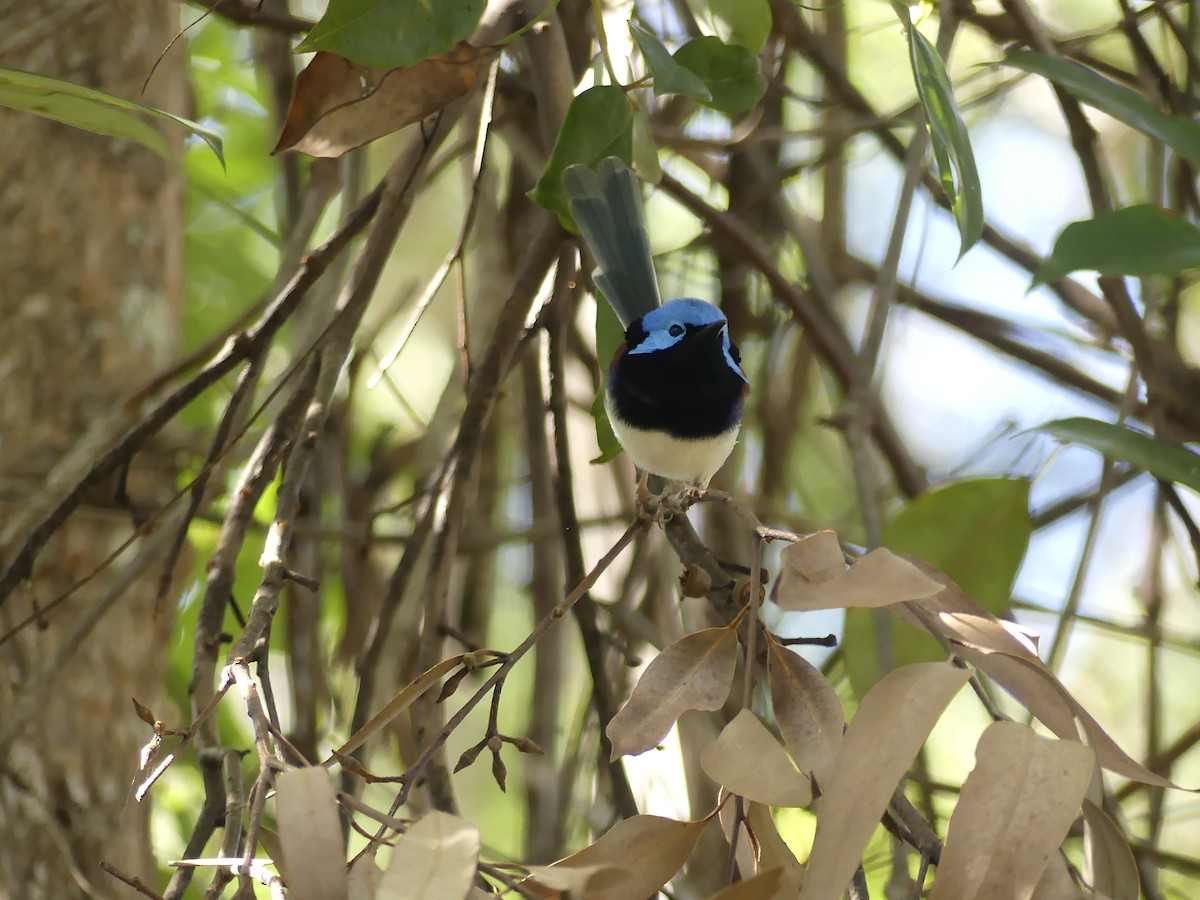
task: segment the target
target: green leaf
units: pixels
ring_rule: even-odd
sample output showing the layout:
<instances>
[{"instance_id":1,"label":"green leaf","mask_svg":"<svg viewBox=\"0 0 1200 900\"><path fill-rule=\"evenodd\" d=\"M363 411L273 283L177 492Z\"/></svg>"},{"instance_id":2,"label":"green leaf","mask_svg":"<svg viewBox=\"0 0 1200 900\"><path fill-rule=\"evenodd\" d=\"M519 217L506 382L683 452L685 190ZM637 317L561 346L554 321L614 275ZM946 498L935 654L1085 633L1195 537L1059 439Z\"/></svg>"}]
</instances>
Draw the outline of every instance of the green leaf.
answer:
<instances>
[{"instance_id":1,"label":"green leaf","mask_svg":"<svg viewBox=\"0 0 1200 900\"><path fill-rule=\"evenodd\" d=\"M644 110L635 107L632 125L632 159L635 170L644 181L652 185L658 185L662 178L662 171L657 148L650 133Z\"/></svg>"},{"instance_id":2,"label":"green leaf","mask_svg":"<svg viewBox=\"0 0 1200 900\"><path fill-rule=\"evenodd\" d=\"M893 0L893 4L905 25L915 83L926 121L929 127L932 146L943 188L949 200L961 237L959 258L981 239L984 225L984 216L981 185L967 128L957 108L953 87L937 50L917 28L911 17L909 8Z\"/></svg>"},{"instance_id":3,"label":"green leaf","mask_svg":"<svg viewBox=\"0 0 1200 900\"><path fill-rule=\"evenodd\" d=\"M324 50L333 52L360 64L389 69L413 64L446 52L474 31L480 20L486 0L330 0L325 13L297 48L298 52Z\"/></svg>"},{"instance_id":4,"label":"green leaf","mask_svg":"<svg viewBox=\"0 0 1200 900\"><path fill-rule=\"evenodd\" d=\"M1122 426L1085 418L1068 418L1043 424L1036 429L1065 442L1081 444L1098 451L1108 458L1120 461L1147 472L1162 480L1177 483L1200 493L1200 455L1183 447L1166 444L1150 436Z\"/></svg>"},{"instance_id":5,"label":"green leaf","mask_svg":"<svg viewBox=\"0 0 1200 900\"><path fill-rule=\"evenodd\" d=\"M1143 204L1101 214L1092 219L1069 224L1057 238L1052 253L1037 269L1030 287L1052 282L1076 270L1093 270L1106 275L1128 275L1142 278L1157 275L1176 275L1188 269L1200 268L1200 230L1185 220L1154 205Z\"/></svg>"},{"instance_id":6,"label":"green leaf","mask_svg":"<svg viewBox=\"0 0 1200 900\"><path fill-rule=\"evenodd\" d=\"M768 0L694 0L690 4L699 22L725 42L742 46L756 54L762 50L772 26L772 14Z\"/></svg>"},{"instance_id":7,"label":"green leaf","mask_svg":"<svg viewBox=\"0 0 1200 900\"><path fill-rule=\"evenodd\" d=\"M706 106L727 114L737 114L751 109L765 94L767 83L758 58L745 47L725 43L715 37L701 37L687 43L674 54L675 61L701 78L713 96L710 101L700 101Z\"/></svg>"},{"instance_id":8,"label":"green leaf","mask_svg":"<svg viewBox=\"0 0 1200 900\"><path fill-rule=\"evenodd\" d=\"M596 316L597 356L601 370L601 386L592 405L591 410L595 425L599 455L589 462L596 464L606 463L619 455L622 449L613 430L605 409L603 383L609 363L626 337L616 314L608 300L597 293L596 298Z\"/></svg>"},{"instance_id":9,"label":"green leaf","mask_svg":"<svg viewBox=\"0 0 1200 900\"><path fill-rule=\"evenodd\" d=\"M917 497L889 522L883 533L883 544L893 552L915 556L945 572L978 605L996 615L1003 615L1032 533L1032 521L1028 511L1030 483L1025 479L983 478L942 484ZM842 645L853 693L860 698L880 677L874 610L847 609ZM934 638L893 617L891 625L895 666L944 659L945 652Z\"/></svg>"},{"instance_id":10,"label":"green leaf","mask_svg":"<svg viewBox=\"0 0 1200 900\"><path fill-rule=\"evenodd\" d=\"M701 101L710 101L712 97L711 91L700 77L677 62L662 44L657 37L631 21L629 26L634 38L640 49L653 76L653 88L656 96L667 94L680 94L692 97Z\"/></svg>"},{"instance_id":11,"label":"green leaf","mask_svg":"<svg viewBox=\"0 0 1200 900\"><path fill-rule=\"evenodd\" d=\"M566 198L562 188L562 176L568 165L579 164L594 168L606 156L616 156L627 164L632 164L632 137L633 115L630 103L621 89L614 86L600 86L591 88L574 98L568 110L545 169L529 195L534 202L555 213L566 223L570 222Z\"/></svg>"},{"instance_id":12,"label":"green leaf","mask_svg":"<svg viewBox=\"0 0 1200 900\"><path fill-rule=\"evenodd\" d=\"M147 147L165 157L169 156L167 145L161 133L142 117L151 116L167 120L184 127L206 143L225 167L221 138L214 132L194 122L153 107L127 100L99 90L58 78L12 69L0 68L0 105L35 114L97 134L129 140Z\"/></svg>"},{"instance_id":13,"label":"green leaf","mask_svg":"<svg viewBox=\"0 0 1200 900\"><path fill-rule=\"evenodd\" d=\"M1032 51L1021 51L1008 56L1002 63L1044 77L1067 90L1071 95L1151 137L1163 142L1192 163L1200 165L1200 125L1186 117L1165 115L1139 93L1104 77L1082 65L1072 61Z\"/></svg>"}]
</instances>

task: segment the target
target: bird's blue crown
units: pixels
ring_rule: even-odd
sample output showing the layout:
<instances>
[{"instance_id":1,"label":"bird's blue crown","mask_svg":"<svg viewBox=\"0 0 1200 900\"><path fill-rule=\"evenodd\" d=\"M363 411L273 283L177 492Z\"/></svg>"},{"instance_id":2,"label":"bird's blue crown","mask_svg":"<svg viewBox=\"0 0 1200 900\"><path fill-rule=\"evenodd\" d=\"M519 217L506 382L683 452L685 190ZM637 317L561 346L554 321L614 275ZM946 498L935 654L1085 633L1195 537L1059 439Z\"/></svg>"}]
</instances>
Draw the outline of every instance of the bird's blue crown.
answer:
<instances>
[{"instance_id":1,"label":"bird's blue crown","mask_svg":"<svg viewBox=\"0 0 1200 900\"><path fill-rule=\"evenodd\" d=\"M629 354L647 354L668 349L679 343L689 332L720 323L722 348L725 359L731 369L744 381L749 382L733 354L725 317L718 307L703 300L692 298L683 298L671 301L647 313L640 321L641 328L646 336L628 349Z\"/></svg>"}]
</instances>

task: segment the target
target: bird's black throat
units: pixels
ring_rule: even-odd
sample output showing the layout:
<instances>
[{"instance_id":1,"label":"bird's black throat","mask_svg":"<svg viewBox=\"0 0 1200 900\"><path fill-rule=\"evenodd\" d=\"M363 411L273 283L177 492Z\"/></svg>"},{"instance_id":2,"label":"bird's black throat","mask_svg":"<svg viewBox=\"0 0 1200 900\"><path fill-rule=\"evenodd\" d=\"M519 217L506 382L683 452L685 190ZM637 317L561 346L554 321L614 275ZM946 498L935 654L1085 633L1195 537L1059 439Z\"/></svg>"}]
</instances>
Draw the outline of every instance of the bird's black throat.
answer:
<instances>
[{"instance_id":1,"label":"bird's black throat","mask_svg":"<svg viewBox=\"0 0 1200 900\"><path fill-rule=\"evenodd\" d=\"M740 421L746 383L730 366L723 351L723 336L718 328L688 334L674 346L648 353L632 354L626 351L618 354L608 374L609 398L616 416L633 427L645 430L663 431L682 439L702 439L723 433ZM627 335L633 347L644 334L636 322ZM732 344L730 350L734 360L740 363L740 355Z\"/></svg>"}]
</instances>

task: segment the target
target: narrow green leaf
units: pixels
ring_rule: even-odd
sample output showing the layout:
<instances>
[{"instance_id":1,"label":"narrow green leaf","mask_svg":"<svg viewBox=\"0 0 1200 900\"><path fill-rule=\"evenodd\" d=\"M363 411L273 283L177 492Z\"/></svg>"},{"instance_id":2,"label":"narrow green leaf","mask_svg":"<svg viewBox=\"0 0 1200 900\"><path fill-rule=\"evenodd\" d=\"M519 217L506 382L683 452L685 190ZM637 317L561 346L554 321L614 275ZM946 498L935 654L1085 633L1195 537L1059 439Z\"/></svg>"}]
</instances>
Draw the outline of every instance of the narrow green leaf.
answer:
<instances>
[{"instance_id":1,"label":"narrow green leaf","mask_svg":"<svg viewBox=\"0 0 1200 900\"><path fill-rule=\"evenodd\" d=\"M1200 267L1200 229L1183 219L1154 205L1143 204L1101 214L1092 219L1069 224L1056 239L1052 253L1037 269L1030 287L1052 282L1076 270L1092 270L1107 275L1127 275L1137 277L1160 275L1176 275L1186 270Z\"/></svg>"},{"instance_id":2,"label":"narrow green leaf","mask_svg":"<svg viewBox=\"0 0 1200 900\"><path fill-rule=\"evenodd\" d=\"M1022 51L1010 55L1002 62L1030 73L1040 75L1064 88L1073 96L1137 130L1166 144L1192 163L1200 165L1200 125L1188 118L1165 115L1141 95L1133 90L1110 80L1082 65L1069 60L1032 51Z\"/></svg>"},{"instance_id":3,"label":"narrow green leaf","mask_svg":"<svg viewBox=\"0 0 1200 900\"><path fill-rule=\"evenodd\" d=\"M1025 479L983 478L941 484L916 498L890 521L883 532L883 543L891 551L920 558L949 575L975 603L997 616L1003 614L1008 604L1014 582L1032 535L1032 521L1028 510L1030 483ZM847 610L842 645L853 692L860 698L880 677L874 610ZM895 618L892 622L894 665L945 659L944 651L935 639Z\"/></svg>"},{"instance_id":4,"label":"narrow green leaf","mask_svg":"<svg viewBox=\"0 0 1200 900\"><path fill-rule=\"evenodd\" d=\"M689 4L700 23L726 43L739 45L756 54L762 50L772 26L772 14L768 0L693 0Z\"/></svg>"},{"instance_id":5,"label":"narrow green leaf","mask_svg":"<svg viewBox=\"0 0 1200 900\"><path fill-rule=\"evenodd\" d=\"M601 368L601 386L591 407L591 412L595 425L599 455L589 462L596 464L606 463L619 455L622 449L609 421L604 404L604 382L609 364L625 337L619 320L610 303L601 295L597 294L595 298L597 307L596 314L597 359Z\"/></svg>"},{"instance_id":6,"label":"narrow green leaf","mask_svg":"<svg viewBox=\"0 0 1200 900\"><path fill-rule=\"evenodd\" d=\"M968 131L957 107L952 84L936 49L912 22L909 9L898 2L892 2L905 25L915 83L930 132L931 141L942 185L949 200L961 237L959 258L981 239L984 225L982 190Z\"/></svg>"},{"instance_id":7,"label":"narrow green leaf","mask_svg":"<svg viewBox=\"0 0 1200 900\"><path fill-rule=\"evenodd\" d=\"M487 0L330 0L326 11L297 49L301 53L326 49L360 64L389 69L413 64L446 52L473 33L480 20Z\"/></svg>"},{"instance_id":8,"label":"narrow green leaf","mask_svg":"<svg viewBox=\"0 0 1200 900\"><path fill-rule=\"evenodd\" d=\"M632 137L633 115L628 99L620 88L613 86L598 86L589 89L574 98L568 110L544 171L529 195L532 200L547 209L558 214L565 224L570 223L567 201L562 188L562 176L568 166L579 163L593 168L606 156L615 156L632 165Z\"/></svg>"},{"instance_id":9,"label":"narrow green leaf","mask_svg":"<svg viewBox=\"0 0 1200 900\"><path fill-rule=\"evenodd\" d=\"M1147 472L1162 480L1177 483L1200 493L1200 455L1188 449L1164 443L1149 435L1118 425L1085 418L1068 418L1043 424L1036 429L1065 442L1087 446L1114 460L1120 461Z\"/></svg>"},{"instance_id":10,"label":"narrow green leaf","mask_svg":"<svg viewBox=\"0 0 1200 900\"><path fill-rule=\"evenodd\" d=\"M712 97L711 91L700 77L677 62L656 36L630 21L629 27L640 49L653 76L653 88L656 96L666 94L679 94L689 96L701 101L710 101Z\"/></svg>"},{"instance_id":11,"label":"narrow green leaf","mask_svg":"<svg viewBox=\"0 0 1200 900\"><path fill-rule=\"evenodd\" d=\"M744 47L725 43L715 37L701 37L688 42L674 54L675 61L701 78L711 92L712 100L700 101L706 106L727 114L737 114L751 109L765 94L767 83L758 58Z\"/></svg>"},{"instance_id":12,"label":"narrow green leaf","mask_svg":"<svg viewBox=\"0 0 1200 900\"><path fill-rule=\"evenodd\" d=\"M12 69L0 68L0 105L35 114L98 134L133 141L167 157L167 145L161 133L142 116L153 116L181 125L208 145L224 167L222 140L216 133L194 122L157 108L127 100L96 89L58 78Z\"/></svg>"}]
</instances>

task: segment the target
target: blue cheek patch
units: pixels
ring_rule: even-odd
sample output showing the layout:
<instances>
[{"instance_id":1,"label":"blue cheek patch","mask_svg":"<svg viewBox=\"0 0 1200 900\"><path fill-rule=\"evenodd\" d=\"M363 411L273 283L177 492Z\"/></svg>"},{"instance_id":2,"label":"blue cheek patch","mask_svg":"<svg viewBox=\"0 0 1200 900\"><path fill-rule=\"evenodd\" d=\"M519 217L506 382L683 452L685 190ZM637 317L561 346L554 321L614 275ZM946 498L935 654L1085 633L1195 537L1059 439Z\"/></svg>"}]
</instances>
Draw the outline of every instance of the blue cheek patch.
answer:
<instances>
[{"instance_id":1,"label":"blue cheek patch","mask_svg":"<svg viewBox=\"0 0 1200 900\"><path fill-rule=\"evenodd\" d=\"M731 369L737 373L748 386L749 383L748 379L741 367L734 359L731 352L731 342L727 326L721 329L722 345L723 354Z\"/></svg>"},{"instance_id":2,"label":"blue cheek patch","mask_svg":"<svg viewBox=\"0 0 1200 900\"><path fill-rule=\"evenodd\" d=\"M649 330L646 338L634 348L628 351L630 355L645 354L667 349L677 344L682 340L686 333L675 336L671 335L667 329Z\"/></svg>"}]
</instances>

